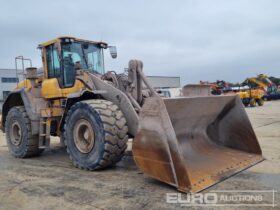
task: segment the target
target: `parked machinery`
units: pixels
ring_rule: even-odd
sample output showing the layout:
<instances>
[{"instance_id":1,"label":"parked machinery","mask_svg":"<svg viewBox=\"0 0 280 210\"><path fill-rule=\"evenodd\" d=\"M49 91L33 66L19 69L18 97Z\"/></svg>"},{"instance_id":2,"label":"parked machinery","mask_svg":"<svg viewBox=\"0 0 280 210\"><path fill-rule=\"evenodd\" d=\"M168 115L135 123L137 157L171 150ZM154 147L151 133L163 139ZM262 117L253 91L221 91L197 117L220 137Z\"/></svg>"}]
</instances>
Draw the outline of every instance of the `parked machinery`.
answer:
<instances>
[{"instance_id":1,"label":"parked machinery","mask_svg":"<svg viewBox=\"0 0 280 210\"><path fill-rule=\"evenodd\" d=\"M228 91L224 91L223 95L224 93L225 95L230 94L238 94L241 99L245 107L251 106L249 107L254 107L257 105L262 106L264 105L264 101L263 97L265 93L263 90L259 89L254 89L247 86L243 87L239 87L231 88L232 89Z\"/></svg>"},{"instance_id":2,"label":"parked machinery","mask_svg":"<svg viewBox=\"0 0 280 210\"><path fill-rule=\"evenodd\" d=\"M211 93L214 95L220 95L224 92L223 91L228 89L229 88L229 84L223 80L216 80L218 81L214 82L211 83L207 81L200 81L200 84L203 85L210 85L211 89Z\"/></svg>"},{"instance_id":3,"label":"parked machinery","mask_svg":"<svg viewBox=\"0 0 280 210\"><path fill-rule=\"evenodd\" d=\"M277 87L277 86L267 75L263 74L260 74L256 77L251 77L246 79L243 83L245 85L247 85L255 89L259 89L265 91L265 92L262 98L265 100L273 100L280 99L280 92Z\"/></svg>"}]
</instances>

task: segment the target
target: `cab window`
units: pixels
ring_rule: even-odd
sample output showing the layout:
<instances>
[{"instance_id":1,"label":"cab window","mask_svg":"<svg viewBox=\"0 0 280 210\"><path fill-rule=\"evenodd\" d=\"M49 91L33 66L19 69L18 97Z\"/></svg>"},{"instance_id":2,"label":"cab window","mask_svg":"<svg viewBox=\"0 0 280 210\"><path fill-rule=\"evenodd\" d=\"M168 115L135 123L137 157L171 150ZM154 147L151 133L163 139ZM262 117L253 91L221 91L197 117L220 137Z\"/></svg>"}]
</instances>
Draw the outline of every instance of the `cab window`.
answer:
<instances>
[{"instance_id":1,"label":"cab window","mask_svg":"<svg viewBox=\"0 0 280 210\"><path fill-rule=\"evenodd\" d=\"M57 50L55 49L53 45L51 45L46 48L47 61L48 73L48 78L56 78L60 77L60 64Z\"/></svg>"}]
</instances>

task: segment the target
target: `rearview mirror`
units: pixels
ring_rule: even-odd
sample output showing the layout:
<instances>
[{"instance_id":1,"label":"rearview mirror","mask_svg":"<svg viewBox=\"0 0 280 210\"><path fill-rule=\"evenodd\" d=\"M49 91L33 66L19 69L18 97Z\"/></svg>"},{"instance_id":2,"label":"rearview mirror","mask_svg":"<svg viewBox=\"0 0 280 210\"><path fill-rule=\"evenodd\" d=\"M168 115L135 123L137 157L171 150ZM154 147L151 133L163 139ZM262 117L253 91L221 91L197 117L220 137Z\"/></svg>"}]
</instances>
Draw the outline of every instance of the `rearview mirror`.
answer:
<instances>
[{"instance_id":1,"label":"rearview mirror","mask_svg":"<svg viewBox=\"0 0 280 210\"><path fill-rule=\"evenodd\" d=\"M117 58L117 51L116 46L109 46L110 53L112 58L114 59Z\"/></svg>"}]
</instances>

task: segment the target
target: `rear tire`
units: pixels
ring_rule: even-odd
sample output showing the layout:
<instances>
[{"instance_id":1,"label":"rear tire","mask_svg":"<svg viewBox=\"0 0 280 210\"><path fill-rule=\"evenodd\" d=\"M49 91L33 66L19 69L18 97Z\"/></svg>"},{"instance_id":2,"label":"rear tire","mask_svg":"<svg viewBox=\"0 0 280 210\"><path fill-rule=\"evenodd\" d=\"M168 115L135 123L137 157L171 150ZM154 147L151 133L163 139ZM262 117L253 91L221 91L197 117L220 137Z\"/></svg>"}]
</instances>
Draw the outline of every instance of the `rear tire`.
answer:
<instances>
[{"instance_id":1,"label":"rear tire","mask_svg":"<svg viewBox=\"0 0 280 210\"><path fill-rule=\"evenodd\" d=\"M263 106L264 104L264 100L263 99L259 99L258 98L257 103L259 106Z\"/></svg>"},{"instance_id":2,"label":"rear tire","mask_svg":"<svg viewBox=\"0 0 280 210\"><path fill-rule=\"evenodd\" d=\"M253 97L250 101L250 105L251 107L255 107L256 105L256 101Z\"/></svg>"},{"instance_id":3,"label":"rear tire","mask_svg":"<svg viewBox=\"0 0 280 210\"><path fill-rule=\"evenodd\" d=\"M64 130L64 138L68 153L75 166L81 169L93 170L106 168L115 164L120 161L127 147L128 135L127 136L128 128L124 116L120 109L110 101L93 99L95 100L89 100L78 102L70 108L65 121Z\"/></svg>"},{"instance_id":4,"label":"rear tire","mask_svg":"<svg viewBox=\"0 0 280 210\"><path fill-rule=\"evenodd\" d=\"M39 140L37 135L33 136L31 133L31 122L27 115L27 114L24 107L23 106L19 106L17 107L13 107L8 113L6 120L5 127L6 139L9 150L10 153L15 157L20 158L24 158L38 155L44 151L44 149L40 149L38 148Z\"/></svg>"}]
</instances>

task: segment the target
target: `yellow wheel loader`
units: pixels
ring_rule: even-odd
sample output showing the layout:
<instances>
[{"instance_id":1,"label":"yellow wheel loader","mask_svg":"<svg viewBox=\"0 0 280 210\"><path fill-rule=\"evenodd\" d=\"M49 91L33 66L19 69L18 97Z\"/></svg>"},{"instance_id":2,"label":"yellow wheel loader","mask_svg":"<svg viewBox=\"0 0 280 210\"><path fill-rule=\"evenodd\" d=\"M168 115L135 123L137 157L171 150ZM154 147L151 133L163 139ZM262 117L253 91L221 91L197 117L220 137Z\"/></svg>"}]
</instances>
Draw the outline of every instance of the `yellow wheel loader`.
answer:
<instances>
[{"instance_id":1,"label":"yellow wheel loader","mask_svg":"<svg viewBox=\"0 0 280 210\"><path fill-rule=\"evenodd\" d=\"M238 90L234 90L234 91L231 90L227 92L224 92L225 95L230 94L234 94L239 95L239 96L245 107L248 107L250 104L250 107L256 107L256 105L261 106L265 105L264 104L264 100L263 97L265 92L262 89L258 88L255 89L251 88L247 88L241 89L239 88Z\"/></svg>"},{"instance_id":2,"label":"yellow wheel loader","mask_svg":"<svg viewBox=\"0 0 280 210\"><path fill-rule=\"evenodd\" d=\"M263 160L262 153L255 134L246 113L238 96L195 96L172 99L163 99L159 97L147 80L143 72L143 65L141 61L135 60L129 60L128 73L118 74L112 71L105 73L103 58L103 51L109 48L113 59L117 56L116 49L103 42L96 42L65 36L38 45L42 52L43 66L42 70L31 67L25 69L26 79L18 84L15 90L10 93L3 105L2 120L2 129L5 134L10 153L17 158L24 158L38 155L50 145L50 136L60 136L64 142L68 153L75 166L81 169L94 170L107 168L117 163L122 158L129 137L134 138L132 148L133 156L137 166L147 175L176 187L183 192L198 192Z\"/></svg>"}]
</instances>

